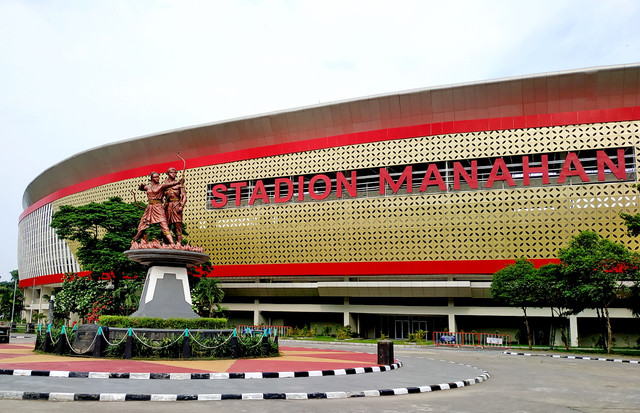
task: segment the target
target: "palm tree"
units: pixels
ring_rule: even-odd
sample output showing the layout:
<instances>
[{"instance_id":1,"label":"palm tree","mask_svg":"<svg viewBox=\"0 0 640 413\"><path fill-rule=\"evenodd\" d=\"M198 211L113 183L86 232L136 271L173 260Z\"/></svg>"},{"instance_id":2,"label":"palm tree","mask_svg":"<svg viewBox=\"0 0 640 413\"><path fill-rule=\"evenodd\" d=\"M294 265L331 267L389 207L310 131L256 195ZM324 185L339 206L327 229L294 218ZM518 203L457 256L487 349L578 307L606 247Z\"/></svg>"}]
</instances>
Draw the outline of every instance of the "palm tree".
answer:
<instances>
[{"instance_id":1,"label":"palm tree","mask_svg":"<svg viewBox=\"0 0 640 413\"><path fill-rule=\"evenodd\" d=\"M191 292L194 310L203 316L212 317L217 313L219 313L225 310L220 305L224 297L224 292L220 287L217 279L206 277L202 277L198 282Z\"/></svg>"}]
</instances>

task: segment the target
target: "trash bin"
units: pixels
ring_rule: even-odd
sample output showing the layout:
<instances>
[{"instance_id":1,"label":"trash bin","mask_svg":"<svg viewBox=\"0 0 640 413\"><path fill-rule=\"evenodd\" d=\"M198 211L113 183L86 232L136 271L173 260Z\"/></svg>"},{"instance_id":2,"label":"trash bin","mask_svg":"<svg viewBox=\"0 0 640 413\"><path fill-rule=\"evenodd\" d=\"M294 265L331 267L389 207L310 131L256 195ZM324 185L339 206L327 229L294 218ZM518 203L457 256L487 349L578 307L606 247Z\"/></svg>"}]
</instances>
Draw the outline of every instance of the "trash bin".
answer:
<instances>
[{"instance_id":1,"label":"trash bin","mask_svg":"<svg viewBox=\"0 0 640 413\"><path fill-rule=\"evenodd\" d=\"M393 341L387 340L382 340L377 342L378 358L378 364L383 365L390 365L394 363Z\"/></svg>"},{"instance_id":2,"label":"trash bin","mask_svg":"<svg viewBox=\"0 0 640 413\"><path fill-rule=\"evenodd\" d=\"M0 326L0 343L9 343L10 333L10 326L8 325L4 326Z\"/></svg>"}]
</instances>

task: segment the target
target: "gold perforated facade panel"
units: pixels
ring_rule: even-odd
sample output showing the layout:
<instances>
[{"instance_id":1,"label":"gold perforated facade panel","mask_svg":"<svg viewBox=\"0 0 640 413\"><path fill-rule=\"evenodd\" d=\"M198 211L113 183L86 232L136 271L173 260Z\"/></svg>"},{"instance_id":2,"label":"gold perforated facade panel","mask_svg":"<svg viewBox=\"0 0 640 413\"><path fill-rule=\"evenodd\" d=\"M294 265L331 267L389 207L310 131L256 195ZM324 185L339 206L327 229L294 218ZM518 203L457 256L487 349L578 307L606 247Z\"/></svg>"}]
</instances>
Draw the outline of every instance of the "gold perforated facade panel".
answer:
<instances>
[{"instance_id":1,"label":"gold perforated facade panel","mask_svg":"<svg viewBox=\"0 0 640 413\"><path fill-rule=\"evenodd\" d=\"M210 255L214 266L229 265L413 261L500 260L522 257L546 259L555 257L558 249L580 230L593 230L605 237L622 242L638 250L638 240L627 237L619 212L637 213L637 192L632 186L635 176L640 122L631 121L439 135L365 143L263 157L188 169L186 186L189 198L184 216L191 244L203 246ZM424 193L378 195L348 199L247 206L217 209L207 207L207 185L220 182L231 182L391 166L561 152L576 152L609 148L625 148L631 160L627 162L627 181L582 183L572 178L560 185L501 187L497 185L490 189L433 191ZM143 176L100 186L53 201L54 211L62 204L81 205L92 201L101 202L115 195L132 202L131 190L148 178Z\"/></svg>"}]
</instances>

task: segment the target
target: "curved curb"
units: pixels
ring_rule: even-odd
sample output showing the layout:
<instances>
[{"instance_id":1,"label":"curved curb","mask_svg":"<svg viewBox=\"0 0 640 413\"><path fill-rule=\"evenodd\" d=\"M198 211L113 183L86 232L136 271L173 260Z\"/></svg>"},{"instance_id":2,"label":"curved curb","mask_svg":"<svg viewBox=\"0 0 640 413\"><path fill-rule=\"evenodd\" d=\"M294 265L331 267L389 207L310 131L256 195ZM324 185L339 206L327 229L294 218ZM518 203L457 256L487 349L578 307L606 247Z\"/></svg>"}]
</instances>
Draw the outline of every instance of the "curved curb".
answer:
<instances>
[{"instance_id":1,"label":"curved curb","mask_svg":"<svg viewBox=\"0 0 640 413\"><path fill-rule=\"evenodd\" d=\"M622 363L636 364L640 364L640 361L636 360L616 359L596 357L582 356L559 355L553 354L536 354L528 353L514 352L504 351L502 354L523 356L540 357L562 358L566 359L587 360L602 361Z\"/></svg>"},{"instance_id":2,"label":"curved curb","mask_svg":"<svg viewBox=\"0 0 640 413\"><path fill-rule=\"evenodd\" d=\"M102 372L79 372L11 369L0 369L0 375L27 376L68 378L124 379L141 380L188 380L245 379L293 378L310 377L334 376L384 372L400 368L404 364L399 361L391 365L384 365L369 367L363 367L342 369L287 372L257 372L235 373L209 372L211 373L136 373Z\"/></svg>"},{"instance_id":3,"label":"curved curb","mask_svg":"<svg viewBox=\"0 0 640 413\"><path fill-rule=\"evenodd\" d=\"M425 386L375 390L368 390L352 392L327 392L305 393L250 393L228 394L138 394L116 393L101 393L97 394L77 393L51 392L47 393L11 391L0 391L0 400L30 400L63 401L90 401L113 402L136 401L210 401L233 400L297 400L320 399L339 399L359 397L374 397L421 393L460 388L472 385L486 381L490 377L487 372L483 372L480 376L466 380Z\"/></svg>"}]
</instances>

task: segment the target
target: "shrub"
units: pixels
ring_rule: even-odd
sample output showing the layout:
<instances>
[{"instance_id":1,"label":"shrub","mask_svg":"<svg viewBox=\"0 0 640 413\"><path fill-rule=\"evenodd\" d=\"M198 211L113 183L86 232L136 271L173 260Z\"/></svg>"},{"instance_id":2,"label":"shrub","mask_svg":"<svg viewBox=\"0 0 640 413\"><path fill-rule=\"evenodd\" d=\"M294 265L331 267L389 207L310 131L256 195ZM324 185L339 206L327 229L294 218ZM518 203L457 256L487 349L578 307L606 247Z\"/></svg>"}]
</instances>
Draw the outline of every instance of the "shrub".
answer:
<instances>
[{"instance_id":1,"label":"shrub","mask_svg":"<svg viewBox=\"0 0 640 413\"><path fill-rule=\"evenodd\" d=\"M100 325L108 327L127 328L173 329L219 329L227 327L227 318L203 318L191 319L171 318L167 319L144 317L110 316L104 315L100 317Z\"/></svg>"},{"instance_id":2,"label":"shrub","mask_svg":"<svg viewBox=\"0 0 640 413\"><path fill-rule=\"evenodd\" d=\"M352 333L350 324L346 326L338 329L337 333L336 334L336 338L339 340L344 340L350 338L352 338Z\"/></svg>"},{"instance_id":3,"label":"shrub","mask_svg":"<svg viewBox=\"0 0 640 413\"><path fill-rule=\"evenodd\" d=\"M426 336L427 332L421 329L417 331L409 334L407 341L412 342L421 342L425 340L426 340Z\"/></svg>"}]
</instances>

